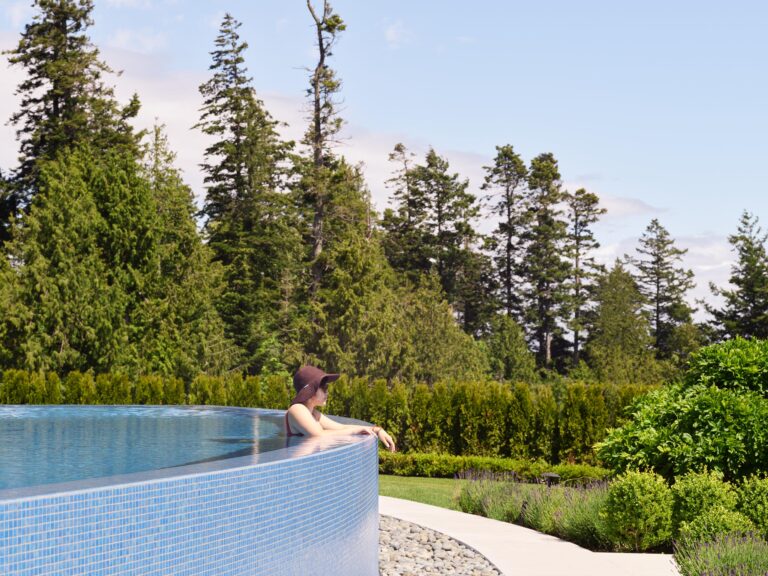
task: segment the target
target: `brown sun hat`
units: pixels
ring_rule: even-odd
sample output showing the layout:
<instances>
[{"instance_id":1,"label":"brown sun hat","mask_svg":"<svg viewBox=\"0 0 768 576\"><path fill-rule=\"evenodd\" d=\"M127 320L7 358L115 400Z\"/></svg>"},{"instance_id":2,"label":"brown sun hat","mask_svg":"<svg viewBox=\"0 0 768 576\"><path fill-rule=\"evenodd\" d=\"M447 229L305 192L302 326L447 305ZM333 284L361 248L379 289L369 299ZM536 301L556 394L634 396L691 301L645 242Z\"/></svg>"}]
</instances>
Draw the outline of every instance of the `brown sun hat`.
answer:
<instances>
[{"instance_id":1,"label":"brown sun hat","mask_svg":"<svg viewBox=\"0 0 768 576\"><path fill-rule=\"evenodd\" d=\"M294 375L293 382L296 394L291 403L291 405L298 403L303 403L313 397L321 385L337 380L341 374L329 374L316 367L307 365L300 368Z\"/></svg>"}]
</instances>

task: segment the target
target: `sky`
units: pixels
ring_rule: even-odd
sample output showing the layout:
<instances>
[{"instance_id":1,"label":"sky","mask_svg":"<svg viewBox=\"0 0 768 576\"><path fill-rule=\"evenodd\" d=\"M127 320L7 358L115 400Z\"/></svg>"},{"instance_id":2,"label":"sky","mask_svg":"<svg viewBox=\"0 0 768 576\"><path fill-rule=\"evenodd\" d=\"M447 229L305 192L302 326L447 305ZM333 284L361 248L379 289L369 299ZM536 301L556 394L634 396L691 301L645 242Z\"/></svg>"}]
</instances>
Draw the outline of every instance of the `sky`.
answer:
<instances>
[{"instance_id":1,"label":"sky","mask_svg":"<svg viewBox=\"0 0 768 576\"><path fill-rule=\"evenodd\" d=\"M377 209L387 208L389 192L384 183L393 170L386 156L399 141L422 159L430 147L449 160L451 169L470 181L470 189L480 197L484 168L492 163L496 146L511 144L526 161L545 151L556 155L566 189L582 187L597 194L608 212L595 227L598 260L608 263L625 254L634 254L640 236L653 217L658 219L686 253L683 264L695 272L697 285L688 297L713 302L707 283L727 285L733 254L726 237L735 232L743 210L768 219L768 202L762 170L768 154L768 75L764 69L768 54L768 4L760 2L661 1L627 2L604 1L398 0L335 0L331 4L347 25L329 61L343 81L341 114L346 123L338 151L353 162L362 162ZM95 0L94 25L88 32L109 65L123 73L112 80L121 101L137 91L144 105L137 125L164 123L186 180L200 201L205 193L199 166L208 140L192 127L200 115L199 85L209 77L210 51L225 11L241 22L240 37L249 44L245 58L255 89L288 138L300 139L305 129L308 70L317 61L312 23L305 0ZM33 13L29 0L0 0L0 49L12 48ZM6 120L19 105L14 91L24 74L0 59L0 119ZM0 168L12 167L17 153L12 126L0 125ZM483 218L477 225L488 233L493 227L493 219Z\"/></svg>"}]
</instances>

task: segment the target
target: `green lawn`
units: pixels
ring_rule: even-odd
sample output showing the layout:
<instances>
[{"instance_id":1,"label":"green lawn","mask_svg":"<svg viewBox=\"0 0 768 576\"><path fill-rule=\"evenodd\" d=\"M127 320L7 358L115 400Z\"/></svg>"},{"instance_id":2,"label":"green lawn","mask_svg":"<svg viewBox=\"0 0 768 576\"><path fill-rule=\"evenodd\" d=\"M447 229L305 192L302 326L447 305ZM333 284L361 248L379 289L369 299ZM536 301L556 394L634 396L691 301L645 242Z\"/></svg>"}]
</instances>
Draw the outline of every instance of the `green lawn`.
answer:
<instances>
[{"instance_id":1,"label":"green lawn","mask_svg":"<svg viewBox=\"0 0 768 576\"><path fill-rule=\"evenodd\" d=\"M439 478L406 477L387 475L379 475L379 494L433 505L455 510L459 510L454 500L466 480Z\"/></svg>"}]
</instances>

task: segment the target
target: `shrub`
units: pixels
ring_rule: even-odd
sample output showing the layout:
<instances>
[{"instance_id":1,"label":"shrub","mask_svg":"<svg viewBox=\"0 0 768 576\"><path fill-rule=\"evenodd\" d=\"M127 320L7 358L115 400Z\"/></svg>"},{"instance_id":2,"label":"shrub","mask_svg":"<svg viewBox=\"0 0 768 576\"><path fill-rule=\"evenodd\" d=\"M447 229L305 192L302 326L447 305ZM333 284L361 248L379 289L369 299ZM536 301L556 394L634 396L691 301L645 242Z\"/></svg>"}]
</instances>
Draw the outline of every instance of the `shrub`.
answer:
<instances>
[{"instance_id":1,"label":"shrub","mask_svg":"<svg viewBox=\"0 0 768 576\"><path fill-rule=\"evenodd\" d=\"M540 486L530 492L522 511L521 518L522 524L540 532L551 534L557 534L561 525L562 514L566 503L564 488L560 486Z\"/></svg>"},{"instance_id":2,"label":"shrub","mask_svg":"<svg viewBox=\"0 0 768 576\"><path fill-rule=\"evenodd\" d=\"M462 511L506 522L515 522L519 521L530 491L537 486L529 485L521 485L512 481L495 479L492 475L477 477L463 485L458 498L458 505Z\"/></svg>"},{"instance_id":3,"label":"shrub","mask_svg":"<svg viewBox=\"0 0 768 576\"><path fill-rule=\"evenodd\" d=\"M607 482L593 482L586 485L573 488L568 488L565 492L565 501L559 521L560 525L557 535L568 541L593 550L597 550L609 548L609 544L604 535L605 528L599 512L604 508L607 498Z\"/></svg>"},{"instance_id":4,"label":"shrub","mask_svg":"<svg viewBox=\"0 0 768 576\"><path fill-rule=\"evenodd\" d=\"M743 481L738 490L738 504L737 509L741 512L753 522L764 537L768 538L768 478L760 478L756 476L751 476Z\"/></svg>"},{"instance_id":5,"label":"shrub","mask_svg":"<svg viewBox=\"0 0 768 576\"><path fill-rule=\"evenodd\" d=\"M164 382L162 377L154 375L141 375L136 378L134 382L133 395L133 403L137 404L154 405L163 404L164 398Z\"/></svg>"},{"instance_id":6,"label":"shrub","mask_svg":"<svg viewBox=\"0 0 768 576\"><path fill-rule=\"evenodd\" d=\"M627 549L637 551L645 551L662 545L670 541L671 531L672 493L663 478L655 473L631 471L613 481L609 486L603 514L606 536L617 549Z\"/></svg>"},{"instance_id":7,"label":"shrub","mask_svg":"<svg viewBox=\"0 0 768 576\"><path fill-rule=\"evenodd\" d=\"M126 405L132 403L132 383L127 375L118 373L100 374L96 377L95 383L98 401L101 404Z\"/></svg>"},{"instance_id":8,"label":"shrub","mask_svg":"<svg viewBox=\"0 0 768 576\"><path fill-rule=\"evenodd\" d=\"M721 343L703 348L691 356L684 379L687 386L701 385L723 388L754 391L763 396L768 396L768 340L746 339L738 337Z\"/></svg>"},{"instance_id":9,"label":"shrub","mask_svg":"<svg viewBox=\"0 0 768 576\"><path fill-rule=\"evenodd\" d=\"M261 407L269 409L286 409L294 395L294 391L291 382L291 377L287 374L261 376ZM343 417L344 414L337 414Z\"/></svg>"},{"instance_id":10,"label":"shrub","mask_svg":"<svg viewBox=\"0 0 768 576\"><path fill-rule=\"evenodd\" d=\"M734 510L736 506L737 494L731 485L723 481L722 473L714 471L713 472L691 473L677 479L671 490L674 498L673 511L673 533L677 534L682 523L689 523L695 519L704 512L716 506L721 506L728 510Z\"/></svg>"},{"instance_id":11,"label":"shrub","mask_svg":"<svg viewBox=\"0 0 768 576\"><path fill-rule=\"evenodd\" d=\"M726 480L734 480L750 474L768 470L768 452L763 448L768 442L768 431L764 424L768 417L768 401L754 392L723 389L700 384L689 388L681 385L672 385L653 392L638 400L632 407L632 420L621 428L609 431L607 439L596 447L598 456L606 465L618 471L633 469L652 469L671 481L673 477L705 468L722 471Z\"/></svg>"},{"instance_id":12,"label":"shrub","mask_svg":"<svg viewBox=\"0 0 768 576\"><path fill-rule=\"evenodd\" d=\"M677 544L674 558L682 576L699 576L703 575L712 576L764 576L768 571L768 542L755 535L740 536L730 535L721 535L710 541L701 542L693 541L684 541Z\"/></svg>"},{"instance_id":13,"label":"shrub","mask_svg":"<svg viewBox=\"0 0 768 576\"><path fill-rule=\"evenodd\" d=\"M186 403L186 395L184 382L181 378L175 377L166 377L164 380L164 400L167 405L182 405Z\"/></svg>"},{"instance_id":14,"label":"shrub","mask_svg":"<svg viewBox=\"0 0 768 576\"><path fill-rule=\"evenodd\" d=\"M92 373L89 372L83 373L76 371L69 372L63 382L64 390L64 402L67 404L82 404L84 405L97 403L98 397L94 378Z\"/></svg>"},{"instance_id":15,"label":"shrub","mask_svg":"<svg viewBox=\"0 0 768 576\"><path fill-rule=\"evenodd\" d=\"M0 403L7 404L25 404L29 402L28 398L30 393L30 382L32 374L28 372L19 370L5 370L2 374L2 382L0 382Z\"/></svg>"},{"instance_id":16,"label":"shrub","mask_svg":"<svg viewBox=\"0 0 768 576\"><path fill-rule=\"evenodd\" d=\"M379 472L385 474L404 476L436 477L449 478L469 472L515 473L516 477L524 480L537 481L544 472L553 472L559 475L562 482L571 484L586 483L607 478L611 471L601 468L587 465L571 464L550 465L541 461L487 457L457 456L445 454L393 453L381 451L379 461Z\"/></svg>"},{"instance_id":17,"label":"shrub","mask_svg":"<svg viewBox=\"0 0 768 576\"><path fill-rule=\"evenodd\" d=\"M686 541L710 541L719 536L732 534L737 535L745 535L755 531L755 527L751 520L744 515L723 506L716 505L702 511L691 522L683 522L680 526L680 539Z\"/></svg>"},{"instance_id":18,"label":"shrub","mask_svg":"<svg viewBox=\"0 0 768 576\"><path fill-rule=\"evenodd\" d=\"M192 382L190 386L189 405L203 405L226 406L228 403L228 391L225 385L224 378L219 376L198 375Z\"/></svg>"}]
</instances>

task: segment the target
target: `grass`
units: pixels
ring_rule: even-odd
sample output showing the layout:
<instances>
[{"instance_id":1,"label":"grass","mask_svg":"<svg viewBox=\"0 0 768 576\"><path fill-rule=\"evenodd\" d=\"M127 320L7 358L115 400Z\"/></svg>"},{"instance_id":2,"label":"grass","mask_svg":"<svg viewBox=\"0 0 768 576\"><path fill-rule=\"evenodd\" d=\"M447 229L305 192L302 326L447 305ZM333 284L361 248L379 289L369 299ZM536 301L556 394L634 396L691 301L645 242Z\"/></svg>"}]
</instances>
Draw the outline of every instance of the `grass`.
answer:
<instances>
[{"instance_id":1,"label":"grass","mask_svg":"<svg viewBox=\"0 0 768 576\"><path fill-rule=\"evenodd\" d=\"M386 475L379 475L379 495L404 499L437 506L453 510L460 510L456 500L461 489L467 481L454 479L438 478L407 477Z\"/></svg>"}]
</instances>

